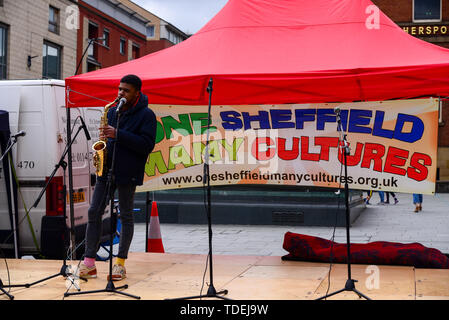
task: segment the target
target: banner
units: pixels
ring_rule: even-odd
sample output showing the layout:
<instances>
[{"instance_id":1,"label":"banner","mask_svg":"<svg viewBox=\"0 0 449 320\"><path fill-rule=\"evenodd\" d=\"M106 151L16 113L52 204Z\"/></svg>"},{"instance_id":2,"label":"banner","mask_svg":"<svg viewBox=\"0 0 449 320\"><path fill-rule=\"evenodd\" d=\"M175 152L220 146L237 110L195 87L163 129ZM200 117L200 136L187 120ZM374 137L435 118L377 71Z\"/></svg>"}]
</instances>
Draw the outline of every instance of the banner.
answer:
<instances>
[{"instance_id":1,"label":"banner","mask_svg":"<svg viewBox=\"0 0 449 320\"><path fill-rule=\"evenodd\" d=\"M208 106L149 105L158 118L156 145L147 162L143 186L137 187L139 192L146 191L203 186L205 182L205 161L209 164L210 185L250 184L293 185L337 188L344 187L344 158L341 145L345 135L351 151L347 157L349 189L378 190L409 193L433 194L435 190L437 156L438 116L438 98L393 101L319 104L211 106L211 119L209 133L207 129L208 119ZM335 111L339 111L341 122L339 127Z\"/></svg>"}]
</instances>

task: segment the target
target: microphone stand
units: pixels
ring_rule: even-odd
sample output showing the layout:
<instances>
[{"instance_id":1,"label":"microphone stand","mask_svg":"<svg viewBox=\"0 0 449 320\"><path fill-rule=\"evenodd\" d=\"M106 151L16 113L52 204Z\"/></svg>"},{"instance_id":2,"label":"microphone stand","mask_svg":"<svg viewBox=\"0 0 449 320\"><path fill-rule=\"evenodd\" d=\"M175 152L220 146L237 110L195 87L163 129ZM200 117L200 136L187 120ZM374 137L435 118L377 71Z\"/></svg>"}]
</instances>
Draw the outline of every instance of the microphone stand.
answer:
<instances>
[{"instance_id":1,"label":"microphone stand","mask_svg":"<svg viewBox=\"0 0 449 320\"><path fill-rule=\"evenodd\" d=\"M355 288L355 284L356 280L351 279L351 268L350 235L350 220L349 197L348 177L347 170L347 155L350 154L349 144L348 143L346 134L343 134L343 130L339 110L334 110L337 116L338 128L340 136L340 141L343 141L343 148L340 144L344 157L345 179L345 191L346 227L347 249L347 280L344 288L319 298L316 300L321 300L345 291L351 291L357 294L361 298L370 299Z\"/></svg>"},{"instance_id":2,"label":"microphone stand","mask_svg":"<svg viewBox=\"0 0 449 320\"><path fill-rule=\"evenodd\" d=\"M115 287L112 278L113 243L113 239L115 235L117 214L114 208L114 183L113 170L115 162L116 147L118 140L120 113L117 107L117 126L116 135L114 144L112 152L112 162L111 167L108 172L108 176L107 180L105 196L106 196L105 203L110 202L110 236L109 241L110 245L109 270L109 279L105 289L79 292L65 292L64 297L75 295L106 292L111 293L116 293L120 294L137 299L140 299L140 297L123 292L117 290L122 289L128 289L128 284L119 287Z\"/></svg>"},{"instance_id":3,"label":"microphone stand","mask_svg":"<svg viewBox=\"0 0 449 320\"><path fill-rule=\"evenodd\" d=\"M4 289L4 288L18 286L16 285L4 285L1 279L0 280L0 291L6 295L11 301L15 298L10 293L5 290ZM0 162L4 160L2 159L9 153L12 148L17 142L17 136L12 136L12 143L10 144L9 145L0 159ZM16 223L15 216L16 215L12 214L13 220L13 226L14 241L14 245L16 256L17 259L17 244Z\"/></svg>"},{"instance_id":4,"label":"microphone stand","mask_svg":"<svg viewBox=\"0 0 449 320\"><path fill-rule=\"evenodd\" d=\"M213 81L210 77L209 84L207 90L209 94L208 116L206 150L205 156L204 171L204 175L203 184L207 181L207 207L208 229L209 251L208 258L209 256L209 266L210 282L207 294L173 299L174 300L195 299L200 298L218 298L226 300L232 300L228 298L220 296L220 294L228 295L228 290L224 290L217 292L213 284L213 266L212 243L212 233L211 210L211 190L210 186L209 163L209 134L211 118L211 104Z\"/></svg>"},{"instance_id":5,"label":"microphone stand","mask_svg":"<svg viewBox=\"0 0 449 320\"><path fill-rule=\"evenodd\" d=\"M18 245L16 225L16 218L15 214L12 214L13 220L13 226L14 241L15 257L18 258ZM7 148L3 155L1 156L0 161L0 162L4 160L2 159L9 153L12 148L17 142L17 137L23 135L13 135L11 138L12 142Z\"/></svg>"},{"instance_id":6,"label":"microphone stand","mask_svg":"<svg viewBox=\"0 0 449 320\"><path fill-rule=\"evenodd\" d=\"M67 244L66 238L68 233L67 222L67 205L66 200L67 196L65 180L67 163L64 160L70 148L83 126L80 126L74 137L66 147L59 161L56 165L52 173L48 179L45 185L41 191L38 197L35 201L32 207L36 208L38 205L42 197L59 168L62 167L64 172L63 179L63 189L62 193L63 199L63 215L64 219L63 240L64 245L63 264L59 272L55 274L40 280L36 281L32 283L19 285L11 285L6 287L24 287L28 288L44 281L49 280L58 276L62 276L69 279L70 278L72 282L78 290L80 290L77 286L75 282L73 282L71 277L73 274L67 270L71 268L69 268L66 261ZM80 279L87 281L87 280L81 277L77 277ZM75 226L71 225L71 229Z\"/></svg>"}]
</instances>

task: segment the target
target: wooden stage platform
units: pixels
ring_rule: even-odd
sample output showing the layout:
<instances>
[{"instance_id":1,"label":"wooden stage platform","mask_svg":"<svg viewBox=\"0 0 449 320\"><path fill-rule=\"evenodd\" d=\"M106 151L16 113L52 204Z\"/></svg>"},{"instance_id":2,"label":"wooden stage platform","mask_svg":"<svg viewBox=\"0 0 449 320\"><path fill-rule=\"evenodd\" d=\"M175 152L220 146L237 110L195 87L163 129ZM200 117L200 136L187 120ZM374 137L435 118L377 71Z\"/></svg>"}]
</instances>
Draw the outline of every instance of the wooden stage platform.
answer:
<instances>
[{"instance_id":1,"label":"wooden stage platform","mask_svg":"<svg viewBox=\"0 0 449 320\"><path fill-rule=\"evenodd\" d=\"M248 256L214 255L213 264L214 287L218 290L227 289L229 298L237 300L313 300L326 294L328 287L329 264L291 261L283 261L277 256ZM128 279L114 283L117 287L126 284L130 285L124 292L139 296L144 300L159 300L200 295L207 255L181 254L137 253L130 253L126 264ZM355 288L373 300L420 300L449 299L449 269L417 269L413 267L352 265L352 278L358 280ZM10 288L10 292L16 300L133 300L123 295L112 293L103 293L87 294L64 297L68 283L63 277L59 276L28 288ZM62 262L58 260L29 260L7 259L11 284L31 283L59 272ZM109 268L109 262L97 262L98 277L87 282L80 281L81 291L100 290L105 288L107 283L106 279ZM347 264L333 264L331 272L329 293L343 288L347 278ZM329 298L338 300L359 299L354 292L344 292ZM4 285L8 285L8 277L3 259L0 263L0 278ZM209 269L206 270L203 294L207 292L209 280ZM77 262L68 260L68 264L76 266ZM7 300L6 295L1 295L0 300ZM77 292L75 287L68 292Z\"/></svg>"}]
</instances>

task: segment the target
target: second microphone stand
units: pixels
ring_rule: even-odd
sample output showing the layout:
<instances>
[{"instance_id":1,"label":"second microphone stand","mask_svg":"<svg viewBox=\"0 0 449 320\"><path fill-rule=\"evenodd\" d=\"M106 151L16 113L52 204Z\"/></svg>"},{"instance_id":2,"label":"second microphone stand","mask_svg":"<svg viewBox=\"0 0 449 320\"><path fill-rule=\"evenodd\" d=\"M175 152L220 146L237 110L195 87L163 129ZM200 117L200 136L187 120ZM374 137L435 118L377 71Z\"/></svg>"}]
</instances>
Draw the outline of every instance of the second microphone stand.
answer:
<instances>
[{"instance_id":1,"label":"second microphone stand","mask_svg":"<svg viewBox=\"0 0 449 320\"><path fill-rule=\"evenodd\" d=\"M11 301L15 297L5 290L3 289L6 288L17 287L21 287L21 285L10 285L12 284L6 285L5 286L0 278L0 292L1 292L7 296ZM17 241L16 224L15 215L13 212L12 216L13 224L13 231L12 229L14 236L14 245L16 256L17 258ZM13 136L11 141L13 142L8 145L8 146L6 150L0 159L0 163L3 159L10 151L15 143L17 143L17 137ZM9 173L9 169L8 167L8 171Z\"/></svg>"},{"instance_id":2,"label":"second microphone stand","mask_svg":"<svg viewBox=\"0 0 449 320\"><path fill-rule=\"evenodd\" d=\"M207 210L208 228L209 252L208 256L209 260L209 269L210 281L208 290L205 295L201 295L179 298L173 300L183 299L188 300L186 299L211 298L216 298L228 300L232 300L219 295L223 294L227 294L229 290L224 290L217 292L213 284L213 266L212 243L212 233L211 210L211 190L210 185L209 162L209 133L211 118L211 99L212 95L213 81L211 77L207 89L209 95L208 116L206 148L204 170L204 179L203 183L207 182Z\"/></svg>"},{"instance_id":3,"label":"second microphone stand","mask_svg":"<svg viewBox=\"0 0 449 320\"><path fill-rule=\"evenodd\" d=\"M319 298L316 300L321 300L345 291L350 291L355 293L361 298L370 299L360 292L355 288L355 282L358 281L351 278L351 271L350 232L350 219L349 196L348 176L347 169L347 157L350 153L349 144L348 145L346 134L343 133L343 130L340 116L340 112L338 110L336 111L337 117L338 128L340 135L340 139L343 143L343 146L340 145L342 152L344 156L345 180L345 204L346 226L347 252L347 280L344 288Z\"/></svg>"},{"instance_id":4,"label":"second microphone stand","mask_svg":"<svg viewBox=\"0 0 449 320\"><path fill-rule=\"evenodd\" d=\"M62 167L63 171L63 187L62 191L63 203L63 218L64 216L63 241L64 245L63 264L59 272L55 274L40 280L27 284L4 286L7 287L24 287L28 288L32 286L47 280L60 276L69 279L74 275L70 272L66 260L67 245L66 247L68 233L67 224L67 217L66 199L67 197L65 180L66 182L66 170L67 164L64 160L68 152L68 151L83 127L84 126L80 126L74 137L66 147L59 161L56 165L52 173L48 179L45 185L41 191L38 197L35 201L32 207L36 208L50 183L60 167ZM75 282L71 281L79 291L80 290L77 286ZM82 280L87 281L85 278L77 277Z\"/></svg>"}]
</instances>

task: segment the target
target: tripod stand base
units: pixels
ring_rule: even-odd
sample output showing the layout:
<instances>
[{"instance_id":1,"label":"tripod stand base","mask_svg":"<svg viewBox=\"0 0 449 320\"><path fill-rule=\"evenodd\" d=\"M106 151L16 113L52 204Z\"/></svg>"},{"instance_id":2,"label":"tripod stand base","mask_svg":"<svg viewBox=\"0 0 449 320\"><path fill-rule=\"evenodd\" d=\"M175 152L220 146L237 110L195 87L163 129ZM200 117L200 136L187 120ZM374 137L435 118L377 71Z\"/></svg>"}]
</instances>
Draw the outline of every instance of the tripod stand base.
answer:
<instances>
[{"instance_id":1,"label":"tripod stand base","mask_svg":"<svg viewBox=\"0 0 449 320\"><path fill-rule=\"evenodd\" d=\"M132 298L139 299L140 299L140 297L120 291L117 290L123 289L127 289L129 285L124 285L116 288L112 281L108 281L107 285L105 289L95 290L89 291L85 291L70 293L66 292L63 297L68 297L68 296L85 294L98 293L115 293L127 296Z\"/></svg>"},{"instance_id":2,"label":"tripod stand base","mask_svg":"<svg viewBox=\"0 0 449 320\"><path fill-rule=\"evenodd\" d=\"M327 298L345 291L351 291L355 293L360 297L358 298L364 298L367 300L372 300L360 292L355 288L355 283L358 280L348 279L346 283L344 288L339 290L332 293L319 298L316 300L321 300Z\"/></svg>"},{"instance_id":3,"label":"tripod stand base","mask_svg":"<svg viewBox=\"0 0 449 320\"><path fill-rule=\"evenodd\" d=\"M4 286L7 287L23 287L28 288L39 283L52 279L56 277L61 276L65 278L70 277L68 276L72 275L67 272L68 266L65 264L62 266L59 273L55 274L40 280L28 284L14 285ZM87 282L87 279L80 277L78 278L82 280L86 282Z\"/></svg>"},{"instance_id":4,"label":"tripod stand base","mask_svg":"<svg viewBox=\"0 0 449 320\"><path fill-rule=\"evenodd\" d=\"M168 300L187 300L191 299L208 298L217 298L225 300L232 300L228 298L219 295L224 295L228 294L228 290L224 290L217 292L215 288L213 286L209 286L209 288L206 294L204 295L191 296L178 298L172 299L165 299Z\"/></svg>"},{"instance_id":5,"label":"tripod stand base","mask_svg":"<svg viewBox=\"0 0 449 320\"><path fill-rule=\"evenodd\" d=\"M3 289L5 287L0 279L0 291L4 294L11 300L15 299L14 298L14 296L13 296Z\"/></svg>"}]
</instances>

